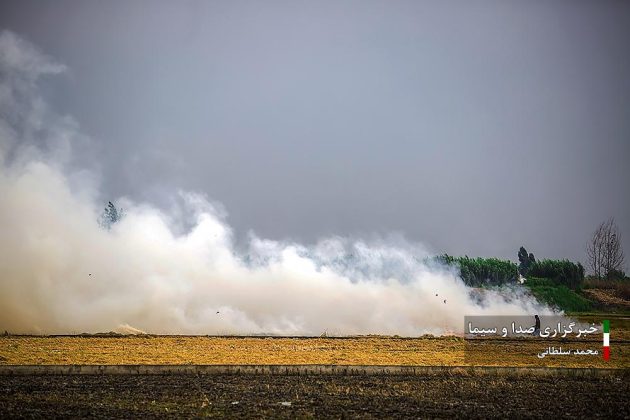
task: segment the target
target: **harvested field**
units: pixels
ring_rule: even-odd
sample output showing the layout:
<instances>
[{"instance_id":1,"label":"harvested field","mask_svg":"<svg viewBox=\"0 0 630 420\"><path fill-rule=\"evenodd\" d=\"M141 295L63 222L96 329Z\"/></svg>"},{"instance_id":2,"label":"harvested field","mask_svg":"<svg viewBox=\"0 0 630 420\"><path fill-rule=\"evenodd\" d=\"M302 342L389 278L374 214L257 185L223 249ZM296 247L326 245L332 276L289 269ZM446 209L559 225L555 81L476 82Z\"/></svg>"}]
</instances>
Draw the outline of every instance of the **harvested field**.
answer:
<instances>
[{"instance_id":1,"label":"harvested field","mask_svg":"<svg viewBox=\"0 0 630 420\"><path fill-rule=\"evenodd\" d=\"M397 375L351 376L325 375L298 376L294 375L112 375L24 376L2 377L0 383L0 417L26 418L59 417L127 418L132 417L148 418L166 416L191 417L196 416L227 417L362 417L402 417L482 418L499 417L629 418L630 404L627 396L630 392L627 370L614 375L603 377L588 377L577 380L570 377L544 377L536 375L500 376L453 374L446 373L420 376Z\"/></svg>"},{"instance_id":2,"label":"harvested field","mask_svg":"<svg viewBox=\"0 0 630 420\"><path fill-rule=\"evenodd\" d=\"M607 307L618 307L626 309L630 308L630 301L619 296L620 292L618 292L614 289L587 289L583 291L585 295L600 306Z\"/></svg>"},{"instance_id":3,"label":"harvested field","mask_svg":"<svg viewBox=\"0 0 630 420\"><path fill-rule=\"evenodd\" d=\"M544 366L626 368L630 366L630 342L611 333L611 361L605 362L601 356L561 357L537 358L537 354L547 348L549 342L535 339L499 339L470 342L456 337L422 338L370 337L331 338L279 338L180 336L119 336L113 337L79 336L48 337L42 336L16 336L0 337L0 364L33 365L44 364L58 365L71 364L202 364L225 365L282 364L389 365L446 366L478 365L491 366ZM575 349L591 348L601 350L601 333L588 340L555 340L553 346Z\"/></svg>"}]
</instances>

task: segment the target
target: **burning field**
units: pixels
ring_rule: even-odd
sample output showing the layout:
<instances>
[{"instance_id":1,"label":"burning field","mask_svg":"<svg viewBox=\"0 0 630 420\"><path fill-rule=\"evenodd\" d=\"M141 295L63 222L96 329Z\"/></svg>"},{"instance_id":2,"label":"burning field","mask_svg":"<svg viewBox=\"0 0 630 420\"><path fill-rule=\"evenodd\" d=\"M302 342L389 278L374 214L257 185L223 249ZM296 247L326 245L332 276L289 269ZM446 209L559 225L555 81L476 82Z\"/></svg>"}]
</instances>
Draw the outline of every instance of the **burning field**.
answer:
<instances>
[{"instance_id":1,"label":"burning field","mask_svg":"<svg viewBox=\"0 0 630 420\"><path fill-rule=\"evenodd\" d=\"M438 83L415 80L394 90L385 77L399 47L418 44L405 32L400 40L374 48L374 24L382 21L381 12L366 24L369 50L388 51L350 71L331 68L330 75L347 74L349 91L317 86L326 63L296 71L300 77L273 80L273 53L291 47L271 40L247 53L219 32L198 39L204 48L217 40L228 49L200 51L190 57L212 57L212 67L200 67L152 47L117 53L139 36L116 37L115 48L101 50L95 86L107 86L107 92L90 89L66 96L89 66L77 65L103 44L80 33L66 35L70 54L53 57L12 30L0 28L0 332L0 418L79 417L454 417L630 417L630 340L628 280L614 217L604 224L611 235L595 235L588 252L594 278L586 285L584 265L558 257L579 258L585 227L604 210L626 215L625 206L608 209L596 195L597 212L565 197L584 197L585 186L615 183L578 180L589 160L558 165L554 157L577 147L547 148L568 121L589 121L580 114L561 119L535 104L545 122L560 121L564 126L532 135L521 122L533 113L516 108L514 127L486 145L486 127L495 127L486 92L477 100L437 100L408 86L461 86L457 80ZM139 51L152 51L151 63L165 56L174 60L147 69L147 75L177 73L171 64L213 76L193 89L202 93L197 111L194 96L178 90L195 76L187 71L171 80L108 67L140 56ZM106 108L95 107L84 128L70 111L87 99L107 103L107 98L118 98L107 109L123 112L108 125ZM98 26L63 11L45 19L33 10L24 15L42 31L67 15L95 34ZM460 113L473 127L443 119L415 111L441 109L449 103L470 104ZM523 319L511 332L478 324L475 337L467 317ZM296 41L295 59L277 68L298 69L295 63L317 62L317 49ZM548 153L536 157L537 145L518 142L511 151L502 146L514 132L541 139ZM119 85L147 88L123 90L141 101L131 101L104 82L131 74L138 78ZM486 59L464 46L474 65L448 63L447 75L455 68L472 70ZM552 333L540 319L583 317ZM346 45L327 18L321 24L332 45ZM600 271L602 244L618 261ZM222 195L237 210L233 218L209 193ZM257 23L238 29L233 19L220 19L230 23L228 34L247 34ZM380 105L405 104L388 122ZM461 133L484 133L472 150ZM401 64L404 69L428 69L423 60ZM388 31L402 27L410 13L403 11ZM379 77L357 84L361 75L374 69ZM513 91L508 80L487 92ZM424 106L407 101L406 96L431 99ZM392 82L418 71L391 72ZM261 19L260 28L285 28L281 25ZM234 66L223 66L235 57L252 57ZM549 88L525 88L523 98ZM346 97L355 99L334 111L334 104ZM498 64L483 73L484 79L505 66ZM168 32L168 23L155 28L155 36ZM133 110L155 110L147 120ZM510 27L501 15L500 38ZM362 95L386 87L374 100ZM317 91L299 93L299 86L315 86ZM421 241L424 235L436 243L436 250ZM565 180L575 180L575 191L566 190ZM278 41L298 39L283 31ZM433 98L451 98L440 88ZM221 27L210 20L198 28ZM593 127L617 127L612 120ZM458 38L435 33L434 40ZM569 85L567 98L581 90ZM456 51L441 45L427 50ZM241 69L255 72L241 80ZM159 88L178 87L161 96ZM245 107L234 106L243 93ZM618 202L618 187L608 201ZM256 88L275 87L266 95ZM253 32L244 38L266 39ZM197 31L187 22L184 33ZM579 171L559 174L560 167ZM400 89L400 100L388 95ZM357 105L372 103L363 113ZM489 26L479 21L473 31ZM497 113L495 121L511 121ZM125 28L118 22L104 27Z\"/></svg>"}]
</instances>

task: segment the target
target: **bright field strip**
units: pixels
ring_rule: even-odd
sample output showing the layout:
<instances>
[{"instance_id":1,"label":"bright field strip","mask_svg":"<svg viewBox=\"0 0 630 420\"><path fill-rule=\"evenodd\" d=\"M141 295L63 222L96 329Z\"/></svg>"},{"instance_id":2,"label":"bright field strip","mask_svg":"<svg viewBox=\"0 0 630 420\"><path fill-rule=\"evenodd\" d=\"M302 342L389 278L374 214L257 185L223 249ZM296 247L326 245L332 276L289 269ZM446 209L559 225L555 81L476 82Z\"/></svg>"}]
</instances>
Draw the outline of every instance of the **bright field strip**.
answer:
<instances>
[{"instance_id":1,"label":"bright field strip","mask_svg":"<svg viewBox=\"0 0 630 420\"><path fill-rule=\"evenodd\" d=\"M424 366L533 366L610 368L625 369L630 367L630 342L611 337L611 359L607 362L601 357L602 339L600 334L588 341L568 340L554 342L554 346L566 349L593 349L599 351L600 356L550 356L540 359L536 355L546 349L549 343L531 339L510 340L496 339L475 342L473 354L469 342L457 337L406 338L379 336L369 336L338 338L233 337L176 336L0 336L0 365L118 365L152 364L161 365L187 364L204 365L381 365Z\"/></svg>"}]
</instances>

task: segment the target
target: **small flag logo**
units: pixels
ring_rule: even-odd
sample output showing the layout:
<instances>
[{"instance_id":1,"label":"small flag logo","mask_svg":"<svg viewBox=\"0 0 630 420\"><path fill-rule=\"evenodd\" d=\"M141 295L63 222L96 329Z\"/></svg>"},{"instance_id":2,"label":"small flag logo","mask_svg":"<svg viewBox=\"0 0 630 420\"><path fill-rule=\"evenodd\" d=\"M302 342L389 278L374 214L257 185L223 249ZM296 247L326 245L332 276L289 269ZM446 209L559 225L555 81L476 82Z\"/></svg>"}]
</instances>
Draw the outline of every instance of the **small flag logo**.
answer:
<instances>
[{"instance_id":1,"label":"small flag logo","mask_svg":"<svg viewBox=\"0 0 630 420\"><path fill-rule=\"evenodd\" d=\"M610 357L609 333L610 325L609 320L604 320L603 323L603 356L604 360L608 361Z\"/></svg>"}]
</instances>

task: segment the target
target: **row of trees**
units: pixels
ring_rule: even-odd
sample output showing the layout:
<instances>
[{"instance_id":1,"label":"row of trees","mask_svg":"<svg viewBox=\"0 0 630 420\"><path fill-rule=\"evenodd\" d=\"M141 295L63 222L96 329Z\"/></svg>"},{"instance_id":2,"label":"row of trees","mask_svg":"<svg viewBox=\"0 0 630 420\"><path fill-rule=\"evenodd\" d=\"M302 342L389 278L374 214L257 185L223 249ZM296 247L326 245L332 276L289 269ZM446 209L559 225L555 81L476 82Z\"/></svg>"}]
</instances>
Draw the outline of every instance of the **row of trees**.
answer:
<instances>
[{"instance_id":1,"label":"row of trees","mask_svg":"<svg viewBox=\"0 0 630 420\"><path fill-rule=\"evenodd\" d=\"M558 285L563 285L572 290L579 289L584 280L584 268L580 263L576 263L566 260L556 260L546 259L539 261L535 260L533 254L525 254L522 246L518 256L526 255L518 266L514 262L492 258L482 258L456 257L445 254L438 257L438 261L446 265L458 267L462 279L467 285L476 287L483 286L494 286L515 283L520 275L529 278L537 278L546 279Z\"/></svg>"},{"instance_id":2,"label":"row of trees","mask_svg":"<svg viewBox=\"0 0 630 420\"><path fill-rule=\"evenodd\" d=\"M584 267L578 262L577 264L567 260L554 260L547 259L535 262L530 266L527 274L529 278L544 278L552 280L555 283L559 285L563 285L573 290L580 288L584 280Z\"/></svg>"},{"instance_id":3,"label":"row of trees","mask_svg":"<svg viewBox=\"0 0 630 420\"><path fill-rule=\"evenodd\" d=\"M621 242L621 236L613 217L600 224L587 244L587 265L594 276L599 279L624 279L626 275L623 271L625 258ZM580 283L584 276L584 267L579 263L575 264L565 260L545 260L537 262L533 254L529 252L522 246L518 253L519 264L518 269L521 276L540 277L555 279L562 279L562 283L573 289Z\"/></svg>"},{"instance_id":4,"label":"row of trees","mask_svg":"<svg viewBox=\"0 0 630 420\"><path fill-rule=\"evenodd\" d=\"M518 276L518 268L513 262L494 258L469 258L468 256L460 257L451 256L447 254L443 254L436 259L443 264L451 266L455 266L459 268L462 280L468 285L477 287L487 285L493 286L511 283L516 283Z\"/></svg>"},{"instance_id":5,"label":"row of trees","mask_svg":"<svg viewBox=\"0 0 630 420\"><path fill-rule=\"evenodd\" d=\"M584 281L585 270L581 263L575 263L568 260L556 260L546 259L539 261L521 245L517 255L519 262L518 266L512 262L493 258L482 258L456 257L445 254L438 257L438 261L446 265L459 267L462 280L469 286L500 285L516 282L519 275L531 279L546 279L557 285L561 285L573 290L579 289ZM623 271L624 256L619 231L613 219L609 219L597 228L587 246L589 266L596 278L621 279L625 278Z\"/></svg>"}]
</instances>

